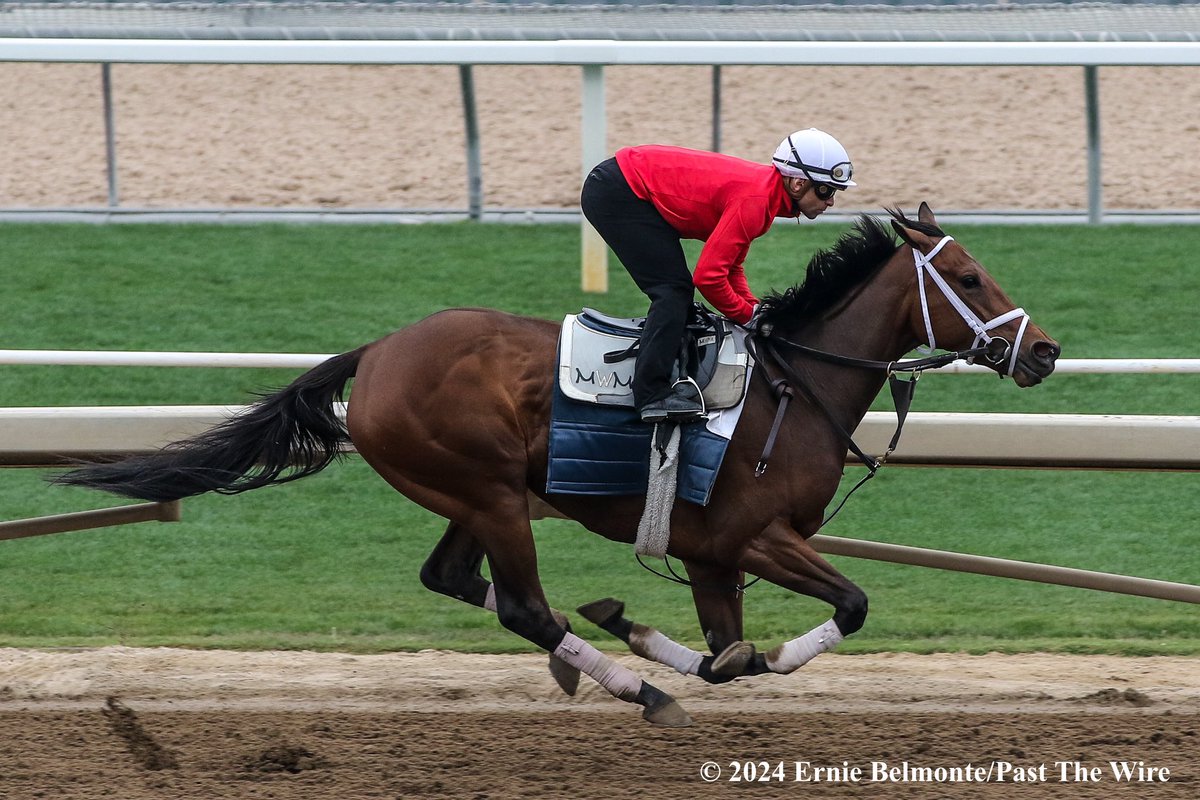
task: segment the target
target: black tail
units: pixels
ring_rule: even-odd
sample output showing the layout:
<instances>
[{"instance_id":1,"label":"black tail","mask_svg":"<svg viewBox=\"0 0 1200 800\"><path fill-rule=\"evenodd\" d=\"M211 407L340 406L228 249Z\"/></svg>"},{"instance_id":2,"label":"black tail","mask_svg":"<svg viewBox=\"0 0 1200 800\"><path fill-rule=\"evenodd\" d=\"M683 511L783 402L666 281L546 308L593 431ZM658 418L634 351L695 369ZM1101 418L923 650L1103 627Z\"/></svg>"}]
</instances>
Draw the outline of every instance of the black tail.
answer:
<instances>
[{"instance_id":1,"label":"black tail","mask_svg":"<svg viewBox=\"0 0 1200 800\"><path fill-rule=\"evenodd\" d=\"M346 425L336 413L333 402L343 399L345 386L355 374L365 347L329 359L298 378L286 388L264 397L240 414L198 436L168 446L154 454L111 463L86 466L51 478L54 484L82 486L149 501L175 500L208 492L234 494L311 475L325 468L342 454L342 446L350 441Z\"/></svg>"}]
</instances>

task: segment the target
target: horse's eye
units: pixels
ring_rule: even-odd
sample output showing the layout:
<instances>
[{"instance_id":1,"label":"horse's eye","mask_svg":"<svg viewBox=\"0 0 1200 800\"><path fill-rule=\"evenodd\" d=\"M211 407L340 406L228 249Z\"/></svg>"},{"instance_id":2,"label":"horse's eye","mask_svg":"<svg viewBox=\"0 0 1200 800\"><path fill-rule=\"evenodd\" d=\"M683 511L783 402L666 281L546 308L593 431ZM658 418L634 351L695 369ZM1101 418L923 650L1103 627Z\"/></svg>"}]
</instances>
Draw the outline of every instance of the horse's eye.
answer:
<instances>
[{"instance_id":1,"label":"horse's eye","mask_svg":"<svg viewBox=\"0 0 1200 800\"><path fill-rule=\"evenodd\" d=\"M965 289L974 289L979 287L981 283L977 275L973 274L966 274L960 280L961 286Z\"/></svg>"}]
</instances>

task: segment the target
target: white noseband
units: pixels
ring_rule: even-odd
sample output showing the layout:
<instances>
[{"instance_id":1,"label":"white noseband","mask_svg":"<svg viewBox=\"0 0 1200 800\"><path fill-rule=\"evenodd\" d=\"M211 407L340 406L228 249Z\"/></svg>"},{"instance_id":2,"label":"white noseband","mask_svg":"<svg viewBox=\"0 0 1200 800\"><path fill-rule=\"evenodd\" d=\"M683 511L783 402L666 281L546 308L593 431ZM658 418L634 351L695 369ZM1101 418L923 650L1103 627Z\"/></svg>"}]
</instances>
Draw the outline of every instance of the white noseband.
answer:
<instances>
[{"instance_id":1,"label":"white noseband","mask_svg":"<svg viewBox=\"0 0 1200 800\"><path fill-rule=\"evenodd\" d=\"M1021 319L1016 339L1008 348L1008 352L989 359L997 363L1007 355L1009 356L1007 367L1003 373L1011 376L1030 317L1020 308L1016 308L984 323L958 296L932 265L932 260L945 245L954 239L950 236L945 236L925 255L914 247L913 251L923 316L927 334L929 351L935 350L936 346L926 294L925 275L929 276L939 288L951 305L976 335L971 347L989 344L995 338L987 333L1015 319Z\"/></svg>"}]
</instances>

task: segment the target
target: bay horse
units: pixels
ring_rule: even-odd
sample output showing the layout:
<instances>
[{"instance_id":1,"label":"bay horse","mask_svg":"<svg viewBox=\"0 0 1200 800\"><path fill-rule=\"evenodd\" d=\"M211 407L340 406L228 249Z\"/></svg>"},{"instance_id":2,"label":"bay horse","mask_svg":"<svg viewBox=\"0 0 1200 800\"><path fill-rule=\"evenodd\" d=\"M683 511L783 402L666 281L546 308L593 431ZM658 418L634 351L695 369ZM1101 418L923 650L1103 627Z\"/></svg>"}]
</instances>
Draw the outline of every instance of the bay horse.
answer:
<instances>
[{"instance_id":1,"label":"bay horse","mask_svg":"<svg viewBox=\"0 0 1200 800\"><path fill-rule=\"evenodd\" d=\"M712 654L702 655L648 628L622 619L618 601L602 601L579 610L628 642L634 652L712 682L765 672L790 673L861 628L867 614L867 596L808 545L840 483L847 451L847 431L854 431L883 385L888 369L865 369L866 360L890 364L921 344L957 351L987 345L992 369L1025 388L1050 375L1061 348L1013 304L983 267L939 227L929 206L922 202L916 221L889 209L891 228L865 215L833 247L812 257L803 284L764 299L751 341L762 354L708 506L676 501L671 514L669 554L681 560L689 577L701 627ZM454 309L441 312L374 342L329 359L217 427L148 456L82 467L54 478L58 483L92 487L143 500L172 500L208 492L236 493L313 475L352 447L396 490L450 523L420 573L429 589L495 612L504 627L551 653L552 671L570 694L582 670L619 699L642 705L645 719L661 725L690 725L691 719L675 700L573 633L566 617L549 606L541 585L530 521L533 505L576 521L594 533L621 542L633 542L644 505L642 496L600 497L546 493L547 447L559 324L485 309ZM743 642L741 583L746 572L834 607L831 620L763 654ZM770 375L782 373L806 389L792 399L785 425L776 424L777 398ZM767 437L774 441L769 470L755 470ZM335 410L351 378L354 382L344 423ZM491 583L480 574L484 557L490 566ZM837 353L842 362L813 353Z\"/></svg>"}]
</instances>

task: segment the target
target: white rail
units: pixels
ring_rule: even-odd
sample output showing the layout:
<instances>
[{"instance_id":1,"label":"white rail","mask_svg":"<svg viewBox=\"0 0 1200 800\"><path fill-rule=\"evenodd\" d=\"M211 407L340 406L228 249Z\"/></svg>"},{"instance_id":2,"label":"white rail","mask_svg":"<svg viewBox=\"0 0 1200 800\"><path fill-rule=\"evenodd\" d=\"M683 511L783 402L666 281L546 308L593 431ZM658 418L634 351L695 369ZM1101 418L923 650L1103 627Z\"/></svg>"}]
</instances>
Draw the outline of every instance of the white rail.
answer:
<instances>
[{"instance_id":1,"label":"white rail","mask_svg":"<svg viewBox=\"0 0 1200 800\"><path fill-rule=\"evenodd\" d=\"M656 65L782 65L1119 66L1200 66L1200 42L1045 42L919 41L750 41L508 40L390 41L72 39L0 38L0 61L148 63L345 64L459 64Z\"/></svg>"},{"instance_id":2,"label":"white rail","mask_svg":"<svg viewBox=\"0 0 1200 800\"><path fill-rule=\"evenodd\" d=\"M307 354L185 352L0 349L0 365L91 366L118 367L311 368L336 354ZM1058 359L1055 374L1200 374L1200 359L1140 358L1136 359ZM957 374L980 374L993 372L984 367L957 362L934 372Z\"/></svg>"},{"instance_id":3,"label":"white rail","mask_svg":"<svg viewBox=\"0 0 1200 800\"><path fill-rule=\"evenodd\" d=\"M1152 359L1058 359L1054 374L1200 374L1200 359ZM927 374L993 373L993 371L978 365L971 365L960 361Z\"/></svg>"},{"instance_id":4,"label":"white rail","mask_svg":"<svg viewBox=\"0 0 1200 800\"><path fill-rule=\"evenodd\" d=\"M920 412L908 414L903 440L888 461L893 465L1118 469L1141 470L1200 470L1200 416L942 413ZM126 454L151 452L169 443L194 436L242 410L243 406L128 406L0 408L0 466L47 466L74 459L110 458ZM895 415L889 412L870 412L855 432L856 441L869 453L884 453L895 427ZM849 464L859 463L849 455Z\"/></svg>"},{"instance_id":5,"label":"white rail","mask_svg":"<svg viewBox=\"0 0 1200 800\"><path fill-rule=\"evenodd\" d=\"M332 357L335 354L308 354L192 352L118 351L35 350L0 350L0 364L12 365L139 367L171 367L310 368Z\"/></svg>"},{"instance_id":6,"label":"white rail","mask_svg":"<svg viewBox=\"0 0 1200 800\"><path fill-rule=\"evenodd\" d=\"M1200 586L1036 563L831 536L818 534L808 540L818 551L828 555L837 555L953 571L963 572L1161 599L1200 604Z\"/></svg>"}]
</instances>

